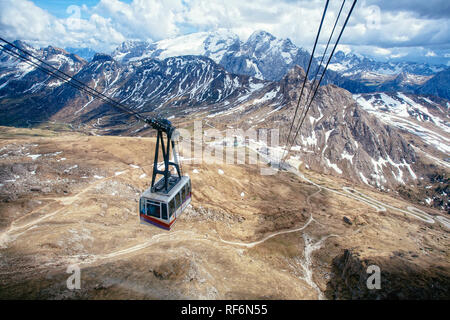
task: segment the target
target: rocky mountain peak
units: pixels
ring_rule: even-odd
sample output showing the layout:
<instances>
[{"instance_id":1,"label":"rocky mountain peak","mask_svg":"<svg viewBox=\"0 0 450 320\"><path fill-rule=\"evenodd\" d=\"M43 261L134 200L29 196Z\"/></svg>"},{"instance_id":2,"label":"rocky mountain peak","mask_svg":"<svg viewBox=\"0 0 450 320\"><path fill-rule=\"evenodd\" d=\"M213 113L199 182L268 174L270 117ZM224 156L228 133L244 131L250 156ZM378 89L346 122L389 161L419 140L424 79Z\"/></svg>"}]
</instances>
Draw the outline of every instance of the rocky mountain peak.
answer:
<instances>
[{"instance_id":1,"label":"rocky mountain peak","mask_svg":"<svg viewBox=\"0 0 450 320\"><path fill-rule=\"evenodd\" d=\"M294 65L287 73L283 80L288 82L291 83L297 83L303 81L306 75L305 70L301 67L298 65Z\"/></svg>"},{"instance_id":2,"label":"rocky mountain peak","mask_svg":"<svg viewBox=\"0 0 450 320\"><path fill-rule=\"evenodd\" d=\"M12 42L12 43L18 47L24 50L30 51L34 51L35 49L35 48L24 41L20 40L16 40Z\"/></svg>"},{"instance_id":3,"label":"rocky mountain peak","mask_svg":"<svg viewBox=\"0 0 450 320\"><path fill-rule=\"evenodd\" d=\"M122 42L115 50L122 51L133 49L139 47L146 46L150 43L149 42L140 40L129 40Z\"/></svg>"},{"instance_id":4,"label":"rocky mountain peak","mask_svg":"<svg viewBox=\"0 0 450 320\"><path fill-rule=\"evenodd\" d=\"M113 57L110 55L102 53L96 53L93 58L92 61L93 62L101 62L110 61L114 61Z\"/></svg>"},{"instance_id":5,"label":"rocky mountain peak","mask_svg":"<svg viewBox=\"0 0 450 320\"><path fill-rule=\"evenodd\" d=\"M269 42L276 39L273 35L268 32L261 30L257 30L251 34L246 43L249 44L256 44L261 42L265 42L269 41Z\"/></svg>"},{"instance_id":6,"label":"rocky mountain peak","mask_svg":"<svg viewBox=\"0 0 450 320\"><path fill-rule=\"evenodd\" d=\"M439 72L433 77L427 81L419 88L418 92L424 94L430 94L447 99L450 99L450 67Z\"/></svg>"},{"instance_id":7,"label":"rocky mountain peak","mask_svg":"<svg viewBox=\"0 0 450 320\"><path fill-rule=\"evenodd\" d=\"M49 55L53 55L60 54L69 55L69 53L65 50L64 49L51 46L47 46L49 47L43 48L43 52L49 54Z\"/></svg>"},{"instance_id":8,"label":"rocky mountain peak","mask_svg":"<svg viewBox=\"0 0 450 320\"><path fill-rule=\"evenodd\" d=\"M346 55L343 51L340 50L336 52L333 57L334 57L334 59L340 60L344 59Z\"/></svg>"}]
</instances>

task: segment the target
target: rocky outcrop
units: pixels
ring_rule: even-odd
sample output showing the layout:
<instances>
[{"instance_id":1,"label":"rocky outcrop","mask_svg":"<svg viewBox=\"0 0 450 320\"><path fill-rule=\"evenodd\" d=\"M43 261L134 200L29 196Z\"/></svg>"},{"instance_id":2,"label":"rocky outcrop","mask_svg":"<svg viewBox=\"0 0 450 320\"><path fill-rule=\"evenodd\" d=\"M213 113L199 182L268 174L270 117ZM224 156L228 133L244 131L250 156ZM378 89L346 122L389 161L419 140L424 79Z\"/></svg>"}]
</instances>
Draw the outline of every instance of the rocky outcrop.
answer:
<instances>
[{"instance_id":1,"label":"rocky outcrop","mask_svg":"<svg viewBox=\"0 0 450 320\"><path fill-rule=\"evenodd\" d=\"M328 282L325 294L328 299L391 299L395 300L400 299L449 299L450 295L450 274L447 270L443 269L438 266L430 266L425 270L413 262L408 260L406 255L413 259L418 256L413 253L408 253L400 251L396 252L390 257L361 257L358 253L351 250L345 250L342 254L334 258L333 263L331 280ZM377 265L380 269L380 289L369 289L367 285L367 280L374 273L371 270L367 271L370 265Z\"/></svg>"},{"instance_id":2,"label":"rocky outcrop","mask_svg":"<svg viewBox=\"0 0 450 320\"><path fill-rule=\"evenodd\" d=\"M422 94L429 94L448 99L450 99L450 67L444 70L436 74L436 75L421 86L416 92Z\"/></svg>"},{"instance_id":3,"label":"rocky outcrop","mask_svg":"<svg viewBox=\"0 0 450 320\"><path fill-rule=\"evenodd\" d=\"M384 124L361 108L357 104L349 92L333 85L320 87L303 124L293 147L293 154L297 154L303 162L313 169L337 176L344 176L371 185L381 188L389 188L397 184L414 183L417 177L412 166L416 161L415 151L396 129ZM293 110L299 95L301 80L305 77L302 69L293 69L281 82L281 89L291 108L279 112L286 114L286 118L292 118ZM299 110L304 110L307 98L303 97ZM304 93L305 97L310 94L310 85L308 84ZM286 137L289 126L281 127Z\"/></svg>"}]
</instances>

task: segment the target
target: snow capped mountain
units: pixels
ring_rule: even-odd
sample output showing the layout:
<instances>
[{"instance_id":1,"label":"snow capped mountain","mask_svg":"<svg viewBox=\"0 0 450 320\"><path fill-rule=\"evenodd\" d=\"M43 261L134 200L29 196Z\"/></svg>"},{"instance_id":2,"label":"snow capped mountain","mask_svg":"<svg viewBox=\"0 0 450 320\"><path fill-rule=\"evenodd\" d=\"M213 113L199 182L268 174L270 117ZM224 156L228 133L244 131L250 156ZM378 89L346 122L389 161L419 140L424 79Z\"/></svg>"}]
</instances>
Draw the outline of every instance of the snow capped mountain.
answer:
<instances>
[{"instance_id":1,"label":"snow capped mountain","mask_svg":"<svg viewBox=\"0 0 450 320\"><path fill-rule=\"evenodd\" d=\"M228 70L233 73L246 74L260 78L274 81L282 79L290 69L296 65L306 68L309 58L309 53L305 50L298 48L288 39L278 39L269 33L262 31L256 31L250 36L246 42L241 45L239 52L229 55L220 63Z\"/></svg>"},{"instance_id":2,"label":"snow capped mountain","mask_svg":"<svg viewBox=\"0 0 450 320\"><path fill-rule=\"evenodd\" d=\"M239 97L253 90L255 86L263 87L264 82L260 80L228 73L221 67L208 58L197 56L171 57L163 60L147 59L132 62L126 69L127 79L121 83L120 91L113 88L113 97L134 106L139 110L148 110L164 112L165 107L170 108L170 112L174 114L179 112L188 113L205 104L219 104L226 100Z\"/></svg>"},{"instance_id":3,"label":"snow capped mountain","mask_svg":"<svg viewBox=\"0 0 450 320\"><path fill-rule=\"evenodd\" d=\"M0 54L0 97L8 95L19 95L25 92L33 93L43 89L60 86L62 83L60 80L53 78L26 63L19 60L2 51ZM14 44L20 48L29 52L58 69L72 75L78 72L86 63L86 61L73 54L71 54L62 49L50 46L42 49L36 49L21 41L15 41Z\"/></svg>"},{"instance_id":4,"label":"snow capped mountain","mask_svg":"<svg viewBox=\"0 0 450 320\"><path fill-rule=\"evenodd\" d=\"M127 41L120 45L112 54L115 60L123 62L133 61L146 58L164 59L170 57L189 55L200 55L208 57L224 67L229 72L247 75L267 80L280 80L296 64L306 69L309 58L309 52L296 46L288 39L280 39L264 31L255 31L246 42L242 42L237 35L228 30L221 29L214 32L202 32L185 35L152 43L139 41ZM343 76L355 80L359 80L372 84L378 84L395 79L400 74L408 74L410 84L421 84L438 72L442 71L447 67L411 62L381 62L356 53L346 53L339 51L334 55L328 70L338 72ZM315 58L313 65L313 71L318 66Z\"/></svg>"},{"instance_id":5,"label":"snow capped mountain","mask_svg":"<svg viewBox=\"0 0 450 320\"><path fill-rule=\"evenodd\" d=\"M410 94L405 94L400 92L390 93L358 94L353 97L363 109L373 114L383 122L413 134L421 139L424 144L433 146L437 150L445 154L450 153L449 134L450 136L450 124L449 105L447 101L433 97L427 97Z\"/></svg>"},{"instance_id":6,"label":"snow capped mountain","mask_svg":"<svg viewBox=\"0 0 450 320\"><path fill-rule=\"evenodd\" d=\"M129 40L124 42L115 49L112 53L112 57L117 61L125 63L131 60L135 60L142 59L147 50L150 50L150 43L143 41Z\"/></svg>"},{"instance_id":7,"label":"snow capped mountain","mask_svg":"<svg viewBox=\"0 0 450 320\"><path fill-rule=\"evenodd\" d=\"M227 30L222 30L214 32L201 32L151 43L135 41L122 43L112 54L115 59L122 62L134 61L146 58L164 59L170 57L189 55L199 55L208 57L225 68L229 72L251 76L266 80L280 80L295 64L305 67L309 58L308 52L295 46L289 39L278 39L264 31L254 32L245 43L241 41L238 36Z\"/></svg>"},{"instance_id":8,"label":"snow capped mountain","mask_svg":"<svg viewBox=\"0 0 450 320\"><path fill-rule=\"evenodd\" d=\"M296 46L288 39L280 39L264 31L256 31L245 42L241 41L237 35L228 30L223 29L213 32L200 32L151 43L139 41L128 41L121 44L112 54L114 59L123 63L149 58L163 60L169 57L189 55L205 56L224 67L229 72L253 77L264 80L279 81L296 65L306 69L309 59L309 52ZM323 84L333 83L355 93L361 93L383 91L401 91L413 93L437 93L446 98L445 91L431 88L433 82L425 89L420 92L419 87L423 85L437 73L445 69L445 66L437 66L420 63L398 62L381 62L356 53L346 53L339 51L334 56L324 79ZM310 77L314 75L318 66L317 59L313 59Z\"/></svg>"},{"instance_id":9,"label":"snow capped mountain","mask_svg":"<svg viewBox=\"0 0 450 320\"><path fill-rule=\"evenodd\" d=\"M414 193L418 194L418 201L423 205L431 205L449 212L449 186L448 172L450 165L448 158L450 151L450 115L449 110L450 104L447 100L432 96L424 96L395 92L391 93L360 94L352 96L362 108L387 125L399 129L401 134L409 143L421 161L416 161L415 168L428 168L428 173L420 178L423 183ZM432 173L434 165L440 169ZM411 193L407 190L406 195L410 197Z\"/></svg>"},{"instance_id":10,"label":"snow capped mountain","mask_svg":"<svg viewBox=\"0 0 450 320\"><path fill-rule=\"evenodd\" d=\"M209 57L219 64L223 56L228 50L232 50L239 46L239 38L234 33L224 30L219 30L215 32L202 32L181 36L152 43L141 41L126 41L116 48L112 54L115 60L122 62L136 61L141 59L150 58L162 60L171 57L190 55L197 55Z\"/></svg>"},{"instance_id":11,"label":"snow capped mountain","mask_svg":"<svg viewBox=\"0 0 450 320\"><path fill-rule=\"evenodd\" d=\"M430 76L447 68L443 65L439 66L431 65L423 63L405 62L382 62L354 53L346 53L339 51L334 54L328 69L342 73L345 76L355 76L363 72L369 72L380 75L397 75L401 73L405 73L424 76Z\"/></svg>"},{"instance_id":12,"label":"snow capped mountain","mask_svg":"<svg viewBox=\"0 0 450 320\"><path fill-rule=\"evenodd\" d=\"M96 54L90 63L85 62L76 74L76 79L105 94L127 104L132 108L145 112L155 111L162 115L166 114L175 115L198 111L198 109L213 105L219 108L236 100L243 102L264 89L266 81L241 75L231 74L205 56L180 56L167 58L163 60L144 58L126 63L119 63L107 54ZM14 121L38 120L49 115L48 111L43 112L41 101L49 106L58 107L65 120L81 119L82 122L89 122L91 118L110 111L111 107L106 106L66 84L53 85L50 81L56 81L44 73L35 70L24 77L21 65L15 65L16 71L12 65L0 79L0 97L18 97L18 100L9 100L10 105L16 105ZM42 57L56 63L55 55L51 54L52 50L47 48L42 51ZM11 123L11 117L3 117L1 123ZM57 68L64 69L66 64L54 64ZM22 104L24 97L30 99L27 104ZM70 58L66 57L58 59L59 63ZM20 79L16 79L19 75L23 75ZM30 112L34 107L36 112ZM35 96L40 102L34 100ZM35 81L39 76L39 82Z\"/></svg>"},{"instance_id":13,"label":"snow capped mountain","mask_svg":"<svg viewBox=\"0 0 450 320\"><path fill-rule=\"evenodd\" d=\"M446 66L442 65L431 65L423 63L403 62L381 62L358 54L350 53L345 54L341 50L335 54L329 67L331 70L340 74L341 78L334 79L332 75L328 74L329 78L333 79L330 82L338 85L354 93L380 92L384 91L391 92L395 92L400 91L408 93L425 94L433 94L445 98L449 98L448 89L450 84L444 80L446 76L441 76L441 80L430 81L440 74L445 74ZM438 87L437 82L443 84ZM428 81L429 85L423 88Z\"/></svg>"}]
</instances>

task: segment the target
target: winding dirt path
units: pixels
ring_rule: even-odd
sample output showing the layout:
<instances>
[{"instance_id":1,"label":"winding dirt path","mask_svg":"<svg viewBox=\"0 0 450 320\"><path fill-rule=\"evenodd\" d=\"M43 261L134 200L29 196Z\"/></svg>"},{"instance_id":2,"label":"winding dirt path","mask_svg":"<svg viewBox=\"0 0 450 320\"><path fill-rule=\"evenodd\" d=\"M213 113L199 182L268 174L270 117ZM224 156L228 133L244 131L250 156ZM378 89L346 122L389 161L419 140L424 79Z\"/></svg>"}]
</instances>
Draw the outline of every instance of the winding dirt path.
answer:
<instances>
[{"instance_id":1,"label":"winding dirt path","mask_svg":"<svg viewBox=\"0 0 450 320\"><path fill-rule=\"evenodd\" d=\"M343 190L347 192L356 198L360 199L360 201L373 204L373 206L377 206L381 208L384 212L387 208L401 212L423 221L432 224L436 222L430 215L423 211L414 207L410 206L406 207L408 211L397 208L381 202L366 195L354 189L346 187L343 187Z\"/></svg>"},{"instance_id":2,"label":"winding dirt path","mask_svg":"<svg viewBox=\"0 0 450 320\"><path fill-rule=\"evenodd\" d=\"M409 206L404 210L379 201L366 195L361 192L351 188L347 187L342 188L345 193L329 188L319 185L304 176L304 175L292 168L289 168L288 171L298 176L305 181L318 187L331 192L365 203L367 205L372 207L378 211L387 211L386 207L387 208L406 214L412 217L427 223L433 224L437 221L441 224L448 229L450 229L450 220L443 216L439 215L433 216L415 207Z\"/></svg>"},{"instance_id":3,"label":"winding dirt path","mask_svg":"<svg viewBox=\"0 0 450 320\"><path fill-rule=\"evenodd\" d=\"M227 244L241 246L248 248L251 248L268 240L278 235L291 233L301 231L308 227L310 223L314 220L311 213L311 215L307 222L302 227L298 227L298 228L279 231L271 234L257 241L251 242L245 243L247 242L239 242L223 240L224 239L219 238L220 241Z\"/></svg>"}]
</instances>

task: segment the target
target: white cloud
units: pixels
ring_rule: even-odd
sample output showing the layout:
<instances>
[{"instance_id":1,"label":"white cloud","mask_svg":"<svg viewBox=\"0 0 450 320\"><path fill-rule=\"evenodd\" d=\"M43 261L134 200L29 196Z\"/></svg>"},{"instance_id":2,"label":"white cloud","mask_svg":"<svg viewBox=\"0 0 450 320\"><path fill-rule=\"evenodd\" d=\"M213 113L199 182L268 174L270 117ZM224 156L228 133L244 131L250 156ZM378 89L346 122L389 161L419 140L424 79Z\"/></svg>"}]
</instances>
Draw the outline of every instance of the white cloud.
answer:
<instances>
[{"instance_id":1,"label":"white cloud","mask_svg":"<svg viewBox=\"0 0 450 320\"><path fill-rule=\"evenodd\" d=\"M336 49L336 51L341 51L345 53L346 54L350 53L352 51L350 47L351 46L343 45L339 44Z\"/></svg>"},{"instance_id":2,"label":"white cloud","mask_svg":"<svg viewBox=\"0 0 450 320\"><path fill-rule=\"evenodd\" d=\"M436 53L430 50L430 51L427 52L425 56L428 57L435 57L436 55Z\"/></svg>"},{"instance_id":3,"label":"white cloud","mask_svg":"<svg viewBox=\"0 0 450 320\"><path fill-rule=\"evenodd\" d=\"M394 54L390 55L390 58L395 59L404 57L408 54L406 53L396 53L398 54Z\"/></svg>"},{"instance_id":4,"label":"white cloud","mask_svg":"<svg viewBox=\"0 0 450 320\"><path fill-rule=\"evenodd\" d=\"M177 35L181 32L176 24L183 21L181 15L185 7L181 0L160 1L152 0L136 0L129 4L116 0L101 0L99 4L93 9L94 12L110 19L110 24L128 38L146 40L153 39L157 40Z\"/></svg>"},{"instance_id":5,"label":"white cloud","mask_svg":"<svg viewBox=\"0 0 450 320\"><path fill-rule=\"evenodd\" d=\"M66 18L56 18L30 1L26 0L1 0L0 5L0 30L9 39L21 39L37 44L50 44L63 47L69 46L73 47L88 46L101 51L110 51L121 42L128 39L145 40L158 40L195 31L209 31L220 28L226 28L234 32L244 41L256 30L266 30L277 37L289 38L297 45L311 50L323 10L324 2L319 0L310 1L304 0L274 2L270 0L249 1L235 0L134 0L128 3L117 0L102 0L94 7L80 6L83 19L73 19L69 13ZM444 16L430 18L429 14L420 15L406 5L402 6L393 6L390 2L358 1L341 40L341 49L357 51L371 46L372 53L381 56L397 56L409 50L421 51L420 47L424 47L442 57L443 53L437 49L445 47L447 51L450 43L450 20ZM323 28L320 44L326 43L341 3L340 1L331 1ZM352 1L347 1L342 18L348 11ZM395 49L401 47L405 50Z\"/></svg>"},{"instance_id":6,"label":"white cloud","mask_svg":"<svg viewBox=\"0 0 450 320\"><path fill-rule=\"evenodd\" d=\"M381 48L376 48L375 51L376 54L381 55L390 55L391 53L391 51L387 49Z\"/></svg>"},{"instance_id":7,"label":"white cloud","mask_svg":"<svg viewBox=\"0 0 450 320\"><path fill-rule=\"evenodd\" d=\"M0 25L2 32L6 33L6 36L13 33L15 37L22 38L31 37L35 39L42 35L48 28L51 23L52 18L50 14L36 6L30 1L15 1L12 0L8 1L0 1Z\"/></svg>"},{"instance_id":8,"label":"white cloud","mask_svg":"<svg viewBox=\"0 0 450 320\"><path fill-rule=\"evenodd\" d=\"M109 19L97 14L91 14L89 19L80 19L72 14L64 19L56 18L30 1L24 0L4 0L0 2L0 28L5 37L11 40L19 39L24 40L36 45L43 46L49 44L62 47L70 46L75 47L88 45L100 50L108 51L116 44L127 39L111 25L111 19Z\"/></svg>"}]
</instances>

